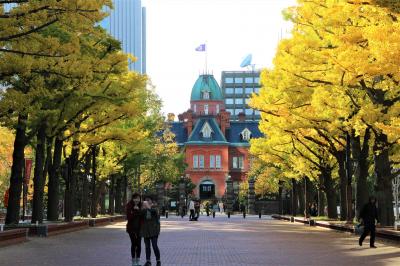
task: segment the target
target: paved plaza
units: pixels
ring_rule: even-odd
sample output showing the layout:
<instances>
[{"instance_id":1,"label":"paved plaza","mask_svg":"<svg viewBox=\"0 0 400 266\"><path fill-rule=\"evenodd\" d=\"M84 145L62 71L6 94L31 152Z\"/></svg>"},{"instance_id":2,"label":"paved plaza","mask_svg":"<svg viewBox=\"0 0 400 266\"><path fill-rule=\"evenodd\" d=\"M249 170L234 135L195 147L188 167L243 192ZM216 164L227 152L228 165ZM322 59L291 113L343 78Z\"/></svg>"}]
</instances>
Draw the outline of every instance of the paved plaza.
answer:
<instances>
[{"instance_id":1,"label":"paved plaza","mask_svg":"<svg viewBox=\"0 0 400 266\"><path fill-rule=\"evenodd\" d=\"M369 249L368 242L362 247L357 246L357 238L349 234L334 232L326 229L312 228L303 225L273 220L265 217L261 220L256 217L249 217L245 220L238 216L228 219L223 216L218 216L214 219L210 217L201 217L199 222L189 222L186 218L182 219L174 217L162 221L162 230L159 243L161 251L163 265L187 266L192 265L291 265L400 265L400 247L389 244L377 243L378 249ZM125 232L125 223L118 223L109 226L94 228L46 238L31 238L29 242L0 249L0 265L20 266L25 265L33 266L38 265L70 266L81 265L107 265L126 266L130 265L129 237ZM144 259L144 247L142 253L142 263ZM153 256L153 265L156 265Z\"/></svg>"}]
</instances>

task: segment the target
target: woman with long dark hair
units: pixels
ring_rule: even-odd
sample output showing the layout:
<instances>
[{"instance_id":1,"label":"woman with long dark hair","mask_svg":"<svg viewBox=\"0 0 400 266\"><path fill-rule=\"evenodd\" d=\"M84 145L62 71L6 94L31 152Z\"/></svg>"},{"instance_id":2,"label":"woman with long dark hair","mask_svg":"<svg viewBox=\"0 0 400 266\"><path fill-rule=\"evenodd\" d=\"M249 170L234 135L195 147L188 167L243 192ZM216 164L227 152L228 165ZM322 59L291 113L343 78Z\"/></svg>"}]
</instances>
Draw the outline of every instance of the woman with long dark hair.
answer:
<instances>
[{"instance_id":1,"label":"woman with long dark hair","mask_svg":"<svg viewBox=\"0 0 400 266\"><path fill-rule=\"evenodd\" d=\"M128 234L129 234L131 242L131 250L132 264L133 266L140 265L141 243L141 236L140 232L141 228L141 210L142 204L140 195L137 193L133 194L131 199L128 203L126 207L127 220L128 220L126 228Z\"/></svg>"}]
</instances>

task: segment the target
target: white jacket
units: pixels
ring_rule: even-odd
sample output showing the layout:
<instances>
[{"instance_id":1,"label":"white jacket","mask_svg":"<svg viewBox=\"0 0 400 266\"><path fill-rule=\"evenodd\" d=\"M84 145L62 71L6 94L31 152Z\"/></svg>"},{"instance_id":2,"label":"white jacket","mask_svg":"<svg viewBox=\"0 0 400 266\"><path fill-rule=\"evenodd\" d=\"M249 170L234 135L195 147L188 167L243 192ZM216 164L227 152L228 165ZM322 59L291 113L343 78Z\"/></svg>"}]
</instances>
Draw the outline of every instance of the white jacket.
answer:
<instances>
[{"instance_id":1,"label":"white jacket","mask_svg":"<svg viewBox=\"0 0 400 266\"><path fill-rule=\"evenodd\" d=\"M195 208L194 203L195 202L191 200L189 204L189 210L194 210Z\"/></svg>"}]
</instances>

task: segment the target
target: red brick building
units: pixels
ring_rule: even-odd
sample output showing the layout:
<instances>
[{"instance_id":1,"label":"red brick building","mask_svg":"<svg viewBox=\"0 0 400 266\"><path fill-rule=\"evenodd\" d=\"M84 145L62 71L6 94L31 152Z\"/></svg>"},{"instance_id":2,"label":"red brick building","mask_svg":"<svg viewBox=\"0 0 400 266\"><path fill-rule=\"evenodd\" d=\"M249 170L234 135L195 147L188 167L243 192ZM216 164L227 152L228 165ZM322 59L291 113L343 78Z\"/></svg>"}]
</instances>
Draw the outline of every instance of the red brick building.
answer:
<instances>
[{"instance_id":1,"label":"red brick building","mask_svg":"<svg viewBox=\"0 0 400 266\"><path fill-rule=\"evenodd\" d=\"M225 194L226 184L226 180L230 175L234 184L234 188L238 189L239 183L247 179L247 173L250 167L249 152L249 139L261 136L257 121L247 121L244 113L240 113L238 121L231 121L229 112L225 111L224 100L224 96L220 87L212 75L200 75L193 87L190 102L190 109L182 114L178 115L179 121L171 123L171 130L175 133L178 144L184 152L187 165L186 173L191 179L196 186L194 194L201 199L220 198Z\"/></svg>"}]
</instances>

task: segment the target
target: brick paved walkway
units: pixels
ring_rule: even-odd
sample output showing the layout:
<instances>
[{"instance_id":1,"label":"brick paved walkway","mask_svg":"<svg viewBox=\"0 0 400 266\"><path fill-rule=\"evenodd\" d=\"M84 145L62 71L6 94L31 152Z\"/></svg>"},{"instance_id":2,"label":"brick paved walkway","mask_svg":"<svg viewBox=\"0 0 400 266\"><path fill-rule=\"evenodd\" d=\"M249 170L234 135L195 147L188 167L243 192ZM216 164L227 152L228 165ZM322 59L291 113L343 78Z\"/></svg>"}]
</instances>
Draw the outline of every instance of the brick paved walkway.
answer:
<instances>
[{"instance_id":1,"label":"brick paved walkway","mask_svg":"<svg viewBox=\"0 0 400 266\"><path fill-rule=\"evenodd\" d=\"M237 216L229 220L225 217L217 216L217 218L203 217L197 222L189 222L185 219L173 218L162 221L162 232L159 243L161 251L163 265L189 266L198 265L310 265L400 265L400 248L377 242L378 250L368 249L368 242L365 247L357 247L357 239L349 234L333 232L325 229L313 228L301 225L267 219L259 220L255 216L245 220ZM29 242L0 249L0 265L27 265L31 266L42 265L67 266L88 265L115 265L119 266L130 265L129 240L124 223L118 223L110 226L95 228L47 238L32 238ZM141 256L144 257L144 249Z\"/></svg>"}]
</instances>

